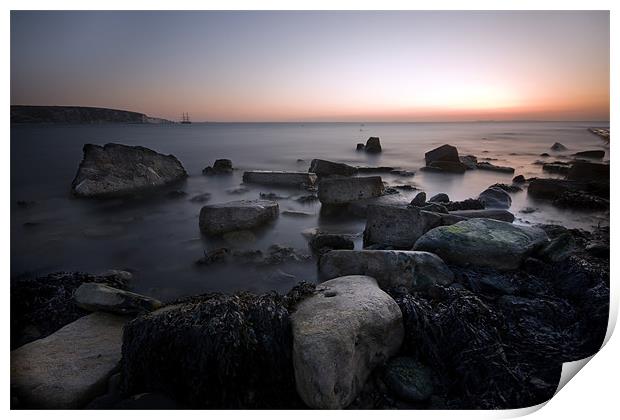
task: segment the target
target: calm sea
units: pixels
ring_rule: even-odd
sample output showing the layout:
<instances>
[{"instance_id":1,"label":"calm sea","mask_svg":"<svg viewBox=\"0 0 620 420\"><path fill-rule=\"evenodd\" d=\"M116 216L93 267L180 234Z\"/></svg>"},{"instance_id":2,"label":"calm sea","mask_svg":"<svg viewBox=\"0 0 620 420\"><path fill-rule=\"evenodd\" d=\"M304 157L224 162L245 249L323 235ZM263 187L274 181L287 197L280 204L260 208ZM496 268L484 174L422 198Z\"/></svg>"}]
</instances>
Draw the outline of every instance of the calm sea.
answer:
<instances>
[{"instance_id":1,"label":"calm sea","mask_svg":"<svg viewBox=\"0 0 620 420\"><path fill-rule=\"evenodd\" d=\"M243 193L229 192L240 186L243 170L255 169L307 171L311 158L321 158L361 166L388 166L417 171L415 177L382 176L391 185L411 184L431 195L445 191L454 201L474 197L490 185L499 182L510 183L513 175L477 170L455 175L421 172L425 152L446 143L456 146L461 154L474 154L480 161L490 157L493 164L515 167L515 175L542 176L541 166L534 163L555 142L561 142L569 148L565 155L583 150L603 149L607 147L599 138L587 131L588 127L609 127L607 122L523 122L507 123L480 122L472 123L348 124L203 124L181 125L21 125L11 127L11 276L27 273L40 274L62 270L100 271L112 268L135 270L134 290L163 299L211 291L285 291L301 280L316 281L315 262L288 264L273 270L261 270L244 267L198 267L194 263L205 251L223 244L200 235L198 227L198 215L202 204L189 201L192 196L207 192L212 193L209 203L258 198L260 192L274 192L291 198L279 200L281 211L289 209L312 213L310 217L289 217L281 215L276 223L258 232L256 241L246 244L248 249L265 249L273 243L308 251L306 240L299 232L314 227L337 232L360 233L364 228L364 219L331 219L319 216L320 203L302 204L292 199L301 192L253 185ZM96 201L74 199L70 193L70 185L82 157L82 146L86 143L104 144L109 142L144 146L179 158L190 175L186 182L172 188L184 190L188 194L175 200L166 195L169 189L143 199ZM543 202L530 200L525 192L514 194L511 210L517 217L516 223L554 223L587 229L600 224L609 224L609 213L588 213L559 210ZM230 158L237 169L231 177L205 177L200 171L218 158ZM355 145L370 136L380 136L384 152L374 156L356 152ZM27 208L17 206L17 200L36 202ZM519 212L526 207L536 208L535 212L526 214ZM355 246L361 248L361 235Z\"/></svg>"}]
</instances>

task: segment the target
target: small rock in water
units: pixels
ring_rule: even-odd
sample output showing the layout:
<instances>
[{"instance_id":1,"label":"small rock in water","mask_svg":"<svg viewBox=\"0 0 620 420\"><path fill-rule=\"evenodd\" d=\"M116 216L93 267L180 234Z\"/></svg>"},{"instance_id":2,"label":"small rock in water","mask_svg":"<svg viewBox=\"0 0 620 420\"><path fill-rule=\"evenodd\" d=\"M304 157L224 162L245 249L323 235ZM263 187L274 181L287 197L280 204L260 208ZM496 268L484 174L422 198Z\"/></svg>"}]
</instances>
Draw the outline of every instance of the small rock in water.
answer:
<instances>
[{"instance_id":1,"label":"small rock in water","mask_svg":"<svg viewBox=\"0 0 620 420\"><path fill-rule=\"evenodd\" d=\"M452 202L444 203L443 204L448 211L467 210L481 210L485 208L484 204L481 200L477 199L472 199L470 198L465 200Z\"/></svg>"},{"instance_id":2,"label":"small rock in water","mask_svg":"<svg viewBox=\"0 0 620 420\"><path fill-rule=\"evenodd\" d=\"M506 173L514 173L514 168L494 165L488 162L481 162L477 164L477 168L481 170L487 170Z\"/></svg>"},{"instance_id":3,"label":"small rock in water","mask_svg":"<svg viewBox=\"0 0 620 420\"><path fill-rule=\"evenodd\" d=\"M78 307L92 312L101 311L120 314L135 314L146 311L151 311L157 309L162 306L161 302L152 298L138 294L114 288L104 284L98 283L83 283L75 292L73 297L75 302Z\"/></svg>"},{"instance_id":4,"label":"small rock in water","mask_svg":"<svg viewBox=\"0 0 620 420\"><path fill-rule=\"evenodd\" d=\"M512 182L516 184L521 184L526 182L526 180L524 176L522 175L518 175L513 178Z\"/></svg>"},{"instance_id":5,"label":"small rock in water","mask_svg":"<svg viewBox=\"0 0 620 420\"><path fill-rule=\"evenodd\" d=\"M269 200L284 199L286 199L290 197L280 195L276 193L272 192L269 192L267 193L262 192L258 194L261 199Z\"/></svg>"},{"instance_id":6,"label":"small rock in water","mask_svg":"<svg viewBox=\"0 0 620 420\"><path fill-rule=\"evenodd\" d=\"M309 203L314 202L319 200L317 195L313 194L308 194L310 195L303 195L295 198L295 201L302 203Z\"/></svg>"},{"instance_id":7,"label":"small rock in water","mask_svg":"<svg viewBox=\"0 0 620 420\"><path fill-rule=\"evenodd\" d=\"M432 171L452 173L463 173L468 169L465 165L460 162L446 161L434 161L421 169L428 171Z\"/></svg>"},{"instance_id":8,"label":"small rock in water","mask_svg":"<svg viewBox=\"0 0 620 420\"><path fill-rule=\"evenodd\" d=\"M426 193L424 192L420 192L411 200L410 205L416 207L420 207L425 205L426 203Z\"/></svg>"},{"instance_id":9,"label":"small rock in water","mask_svg":"<svg viewBox=\"0 0 620 420\"><path fill-rule=\"evenodd\" d=\"M172 199L176 199L181 198L187 195L187 194L185 191L181 190L173 190L171 191L170 191L166 194L167 198Z\"/></svg>"},{"instance_id":10,"label":"small rock in water","mask_svg":"<svg viewBox=\"0 0 620 420\"><path fill-rule=\"evenodd\" d=\"M381 146L379 137L370 137L367 141L366 143L365 150L367 153L380 153L382 152L382 148Z\"/></svg>"},{"instance_id":11,"label":"small rock in water","mask_svg":"<svg viewBox=\"0 0 620 420\"><path fill-rule=\"evenodd\" d=\"M603 159L605 155L605 151L603 150L587 150L589 151L584 151L575 153L573 156L586 158L595 159Z\"/></svg>"},{"instance_id":12,"label":"small rock in water","mask_svg":"<svg viewBox=\"0 0 620 420\"><path fill-rule=\"evenodd\" d=\"M313 187L317 179L317 175L313 173L303 172L273 171L246 171L243 175L243 182L266 185L277 185L285 187L302 188L309 188Z\"/></svg>"},{"instance_id":13,"label":"small rock in water","mask_svg":"<svg viewBox=\"0 0 620 420\"><path fill-rule=\"evenodd\" d=\"M368 177L342 178L330 178L324 179L319 182L318 197L322 204L345 204L357 200L379 196L383 194L384 187L380 176L372 176Z\"/></svg>"},{"instance_id":14,"label":"small rock in water","mask_svg":"<svg viewBox=\"0 0 620 420\"><path fill-rule=\"evenodd\" d=\"M495 183L497 184L493 184L490 188L498 188L510 193L522 192L522 188L518 186L514 185L510 185L501 183Z\"/></svg>"},{"instance_id":15,"label":"small rock in water","mask_svg":"<svg viewBox=\"0 0 620 420\"><path fill-rule=\"evenodd\" d=\"M431 163L438 161L448 162L461 163L459 158L458 151L456 147L446 144L430 151L425 153L425 161L427 166L430 166Z\"/></svg>"},{"instance_id":16,"label":"small rock in water","mask_svg":"<svg viewBox=\"0 0 620 420\"><path fill-rule=\"evenodd\" d=\"M448 195L444 193L439 193L430 198L428 201L438 203L446 203L450 202L450 199Z\"/></svg>"},{"instance_id":17,"label":"small rock in water","mask_svg":"<svg viewBox=\"0 0 620 420\"><path fill-rule=\"evenodd\" d=\"M364 151L365 149L365 145L362 143L358 143L356 147L356 150L359 151Z\"/></svg>"},{"instance_id":18,"label":"small rock in water","mask_svg":"<svg viewBox=\"0 0 620 420\"><path fill-rule=\"evenodd\" d=\"M471 170L476 169L477 161L477 157L472 155L466 155L464 156L460 156L460 161L465 165L468 170Z\"/></svg>"},{"instance_id":19,"label":"small rock in water","mask_svg":"<svg viewBox=\"0 0 620 420\"><path fill-rule=\"evenodd\" d=\"M239 187L230 188L226 190L227 193L232 194L242 194L247 192L251 190L247 187L243 186L237 186Z\"/></svg>"},{"instance_id":20,"label":"small rock in water","mask_svg":"<svg viewBox=\"0 0 620 420\"><path fill-rule=\"evenodd\" d=\"M395 170L397 169L390 171L391 174L403 177L411 177L415 176L415 171L403 170Z\"/></svg>"},{"instance_id":21,"label":"small rock in water","mask_svg":"<svg viewBox=\"0 0 620 420\"><path fill-rule=\"evenodd\" d=\"M545 152L546 153L541 153L540 156L543 157L547 157L551 156L549 154Z\"/></svg>"},{"instance_id":22,"label":"small rock in water","mask_svg":"<svg viewBox=\"0 0 620 420\"><path fill-rule=\"evenodd\" d=\"M266 200L240 200L219 204L207 205L202 207L199 218L199 226L201 231L207 234L215 235L237 230L245 230L254 228L267 223L277 218L279 213L279 206L277 202Z\"/></svg>"},{"instance_id":23,"label":"small rock in water","mask_svg":"<svg viewBox=\"0 0 620 420\"><path fill-rule=\"evenodd\" d=\"M342 249L349 250L354 249L354 244L352 240L344 235L332 234L316 234L309 242L309 246L314 253L321 255L332 250Z\"/></svg>"},{"instance_id":24,"label":"small rock in water","mask_svg":"<svg viewBox=\"0 0 620 420\"><path fill-rule=\"evenodd\" d=\"M428 202L423 206L417 207L421 210L438 213L447 214L448 212L447 208L444 206L438 203L432 202Z\"/></svg>"},{"instance_id":25,"label":"small rock in water","mask_svg":"<svg viewBox=\"0 0 620 420\"><path fill-rule=\"evenodd\" d=\"M533 213L537 211L537 209L532 207L526 207L519 211L522 213L527 214Z\"/></svg>"},{"instance_id":26,"label":"small rock in water","mask_svg":"<svg viewBox=\"0 0 620 420\"><path fill-rule=\"evenodd\" d=\"M307 172L314 173L319 177L331 176L335 175L348 176L353 176L358 172L357 168L343 163L339 163L320 159L313 159L309 168Z\"/></svg>"},{"instance_id":27,"label":"small rock in water","mask_svg":"<svg viewBox=\"0 0 620 420\"><path fill-rule=\"evenodd\" d=\"M563 151L567 150L567 147L560 143L556 142L550 148L551 150L556 151Z\"/></svg>"},{"instance_id":28,"label":"small rock in water","mask_svg":"<svg viewBox=\"0 0 620 420\"><path fill-rule=\"evenodd\" d=\"M411 402L418 402L428 400L433 392L432 372L429 368L418 361L408 357L398 357L393 359L387 364L384 376L384 380L386 384L398 397Z\"/></svg>"},{"instance_id":29,"label":"small rock in water","mask_svg":"<svg viewBox=\"0 0 620 420\"><path fill-rule=\"evenodd\" d=\"M288 210L285 210L280 213L284 216L294 217L301 218L311 217L314 216L314 215L315 214L301 211Z\"/></svg>"},{"instance_id":30,"label":"small rock in water","mask_svg":"<svg viewBox=\"0 0 620 420\"><path fill-rule=\"evenodd\" d=\"M202 173L205 175L227 175L232 174L233 170L232 164L231 160L227 159L217 159L212 167L210 166L203 169Z\"/></svg>"},{"instance_id":31,"label":"small rock in water","mask_svg":"<svg viewBox=\"0 0 620 420\"><path fill-rule=\"evenodd\" d=\"M485 204L485 208L497 208L506 209L510 208L512 201L511 197L507 192L500 188L494 187L490 187L481 193L478 198L481 201Z\"/></svg>"},{"instance_id":32,"label":"small rock in water","mask_svg":"<svg viewBox=\"0 0 620 420\"><path fill-rule=\"evenodd\" d=\"M211 198L211 194L209 193L204 193L193 196L190 200L191 202L202 203L206 202L207 201Z\"/></svg>"}]
</instances>

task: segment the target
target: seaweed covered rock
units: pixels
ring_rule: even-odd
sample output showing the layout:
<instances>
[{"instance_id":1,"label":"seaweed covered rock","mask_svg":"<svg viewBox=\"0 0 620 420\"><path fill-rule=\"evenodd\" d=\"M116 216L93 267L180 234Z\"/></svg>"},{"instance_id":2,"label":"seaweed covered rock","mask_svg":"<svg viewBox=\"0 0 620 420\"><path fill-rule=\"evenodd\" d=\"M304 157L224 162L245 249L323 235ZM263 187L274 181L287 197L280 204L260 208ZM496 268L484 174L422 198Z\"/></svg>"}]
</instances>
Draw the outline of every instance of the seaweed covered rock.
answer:
<instances>
[{"instance_id":1,"label":"seaweed covered rock","mask_svg":"<svg viewBox=\"0 0 620 420\"><path fill-rule=\"evenodd\" d=\"M123 338L123 356L122 367L124 392L130 394L142 392L161 392L194 408L288 408L302 406L295 392L292 352L293 341L289 312L295 304L313 291L315 286L301 284L284 296L274 293L259 295L248 293L229 295L214 293L180 300L159 310L138 317L126 326Z\"/></svg>"},{"instance_id":2,"label":"seaweed covered rock","mask_svg":"<svg viewBox=\"0 0 620 420\"><path fill-rule=\"evenodd\" d=\"M95 275L77 272L60 272L34 278L25 277L12 279L10 299L11 303L11 349L36 339L45 337L62 327L89 313L78 307L73 300L73 295L79 286L86 283L102 283L118 289L127 289L128 282L131 278L131 274L124 271L112 270L100 275Z\"/></svg>"},{"instance_id":3,"label":"seaweed covered rock","mask_svg":"<svg viewBox=\"0 0 620 420\"><path fill-rule=\"evenodd\" d=\"M130 194L138 191L160 187L187 177L187 173L178 159L172 155L164 155L144 147L108 143L102 147L97 145L89 144L84 145L83 150L84 156L77 173L72 183L72 192L79 197L100 197Z\"/></svg>"},{"instance_id":4,"label":"seaweed covered rock","mask_svg":"<svg viewBox=\"0 0 620 420\"><path fill-rule=\"evenodd\" d=\"M478 266L509 270L518 268L526 257L548 242L548 238L545 232L537 228L518 226L505 222L488 219L476 219L459 222L453 225L437 227L429 231L417 240L413 249L434 253L447 262L465 266Z\"/></svg>"},{"instance_id":5,"label":"seaweed covered rock","mask_svg":"<svg viewBox=\"0 0 620 420\"><path fill-rule=\"evenodd\" d=\"M358 251L336 250L324 255L319 262L319 277L325 279L350 275L366 275L375 278L381 288L386 289L397 286L403 286L410 290L426 291L430 287L437 284L448 285L453 282L454 276L452 272L438 256L427 252L385 250L364 250Z\"/></svg>"},{"instance_id":6,"label":"seaweed covered rock","mask_svg":"<svg viewBox=\"0 0 620 420\"><path fill-rule=\"evenodd\" d=\"M309 407L326 409L346 407L353 401L364 385L373 368L385 362L399 350L403 339L403 324L400 309L391 297L380 289L373 278L365 276L347 276L330 280L318 286L314 295L301 302L292 316L294 343L294 364L297 392Z\"/></svg>"}]
</instances>

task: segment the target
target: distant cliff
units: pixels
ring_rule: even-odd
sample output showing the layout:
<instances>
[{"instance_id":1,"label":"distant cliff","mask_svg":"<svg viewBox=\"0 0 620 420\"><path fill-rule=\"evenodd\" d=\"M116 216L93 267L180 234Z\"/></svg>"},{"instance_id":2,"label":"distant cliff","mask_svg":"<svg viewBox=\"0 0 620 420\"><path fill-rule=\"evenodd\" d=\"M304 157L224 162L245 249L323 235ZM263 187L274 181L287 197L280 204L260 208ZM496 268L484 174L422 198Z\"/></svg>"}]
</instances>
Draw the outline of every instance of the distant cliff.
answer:
<instances>
[{"instance_id":1,"label":"distant cliff","mask_svg":"<svg viewBox=\"0 0 620 420\"><path fill-rule=\"evenodd\" d=\"M150 117L144 114L135 112L103 108L72 106L33 106L11 105L11 123L54 123L77 124L118 123L135 123L139 124L152 123L156 124L165 123L171 123L171 121Z\"/></svg>"}]
</instances>

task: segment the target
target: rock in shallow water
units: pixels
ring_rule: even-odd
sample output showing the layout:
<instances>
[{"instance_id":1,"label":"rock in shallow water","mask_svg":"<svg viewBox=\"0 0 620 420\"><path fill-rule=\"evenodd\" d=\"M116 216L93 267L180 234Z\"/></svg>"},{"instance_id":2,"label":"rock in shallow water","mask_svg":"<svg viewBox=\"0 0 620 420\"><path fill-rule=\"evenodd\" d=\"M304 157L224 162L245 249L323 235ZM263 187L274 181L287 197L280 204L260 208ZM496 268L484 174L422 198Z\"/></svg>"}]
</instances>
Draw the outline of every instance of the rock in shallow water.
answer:
<instances>
[{"instance_id":1,"label":"rock in shallow water","mask_svg":"<svg viewBox=\"0 0 620 420\"><path fill-rule=\"evenodd\" d=\"M468 219L479 218L491 219L496 220L512 223L515 219L514 215L510 212L506 210L502 209L485 209L481 210L466 210L452 211L448 214L452 215L457 216Z\"/></svg>"},{"instance_id":2,"label":"rock in shallow water","mask_svg":"<svg viewBox=\"0 0 620 420\"><path fill-rule=\"evenodd\" d=\"M370 205L367 210L367 220L364 235L364 245L380 244L387 245L403 249L410 249L418 238L434 227L438 226L442 223L441 216L434 213L420 210L414 207L407 207L384 206Z\"/></svg>"},{"instance_id":3,"label":"rock in shallow water","mask_svg":"<svg viewBox=\"0 0 620 420\"><path fill-rule=\"evenodd\" d=\"M199 225L202 232L209 234L215 235L238 230L245 230L254 228L267 223L277 218L279 213L279 206L277 202L265 200L240 200L226 203L209 205L205 206L201 209L199 220Z\"/></svg>"},{"instance_id":4,"label":"rock in shallow water","mask_svg":"<svg viewBox=\"0 0 620 420\"><path fill-rule=\"evenodd\" d=\"M162 186L187 177L187 173L177 158L171 155L160 154L150 149L138 146L129 146L118 144L109 143L102 147L91 144L86 144L83 149L84 155L72 184L72 190L75 195L81 197L98 197L127 195L139 191Z\"/></svg>"},{"instance_id":5,"label":"rock in shallow water","mask_svg":"<svg viewBox=\"0 0 620 420\"><path fill-rule=\"evenodd\" d=\"M161 306L161 302L155 299L145 296L111 287L105 284L97 283L84 283L75 291L74 300L77 306L85 310L92 311L101 311L122 314L136 314L145 311L149 311L157 309Z\"/></svg>"},{"instance_id":6,"label":"rock in shallow water","mask_svg":"<svg viewBox=\"0 0 620 420\"><path fill-rule=\"evenodd\" d=\"M314 173L319 177L331 176L335 175L348 176L354 176L357 172L357 168L343 163L339 163L320 159L313 159L309 168L307 172Z\"/></svg>"},{"instance_id":7,"label":"rock in shallow water","mask_svg":"<svg viewBox=\"0 0 620 420\"><path fill-rule=\"evenodd\" d=\"M373 368L386 361L400 349L404 334L401 312L394 300L380 289L373 278L364 276L347 276L330 280L318 286L313 296L301 302L292 316L293 342L293 356L296 386L299 395L309 407L323 409L345 408L353 401L362 388Z\"/></svg>"},{"instance_id":8,"label":"rock in shallow water","mask_svg":"<svg viewBox=\"0 0 620 420\"><path fill-rule=\"evenodd\" d=\"M378 137L369 137L369 138L366 143L365 148L364 150L368 153L380 153L382 152L382 148L380 142L380 138Z\"/></svg>"},{"instance_id":9,"label":"rock in shallow water","mask_svg":"<svg viewBox=\"0 0 620 420\"><path fill-rule=\"evenodd\" d=\"M431 230L416 241L414 250L427 251L436 254L446 262L466 266L492 267L501 270L509 270L518 268L527 256L548 242L548 237L544 231L537 228L516 226L510 223L488 219L472 219L449 226L439 227Z\"/></svg>"},{"instance_id":10,"label":"rock in shallow water","mask_svg":"<svg viewBox=\"0 0 620 420\"><path fill-rule=\"evenodd\" d=\"M120 361L123 326L128 318L115 315L100 313L95 313L79 319L47 337L27 344L11 352L11 388L20 403L29 408L62 409L71 409L80 407L105 390L107 380Z\"/></svg>"},{"instance_id":11,"label":"rock in shallow water","mask_svg":"<svg viewBox=\"0 0 620 420\"><path fill-rule=\"evenodd\" d=\"M243 175L243 182L267 185L277 185L285 187L304 188L308 188L313 187L317 178L316 174L305 172L270 171L246 171Z\"/></svg>"},{"instance_id":12,"label":"rock in shallow water","mask_svg":"<svg viewBox=\"0 0 620 420\"><path fill-rule=\"evenodd\" d=\"M333 204L337 205L344 204L357 200L365 199L379 196L383 193L384 187L380 176L372 176L368 177L342 178L323 179L319 182L318 189L318 197L322 204Z\"/></svg>"},{"instance_id":13,"label":"rock in shallow water","mask_svg":"<svg viewBox=\"0 0 620 420\"><path fill-rule=\"evenodd\" d=\"M490 187L484 191L479 195L478 199L483 202L486 208L493 208L506 209L510 208L512 203L512 199L508 193L502 189L497 187Z\"/></svg>"},{"instance_id":14,"label":"rock in shallow water","mask_svg":"<svg viewBox=\"0 0 620 420\"><path fill-rule=\"evenodd\" d=\"M392 287L403 286L410 290L425 291L431 286L436 284L445 285L451 284L454 279L454 274L437 255L426 252L386 250L363 250L359 251L347 250L334 250L323 255L319 262L319 275L321 279L326 279L350 275L364 275L374 277L382 289L386 290Z\"/></svg>"},{"instance_id":15,"label":"rock in shallow water","mask_svg":"<svg viewBox=\"0 0 620 420\"><path fill-rule=\"evenodd\" d=\"M459 158L458 151L456 147L446 144L430 151L425 153L425 159L426 165L430 165L432 162L441 161L459 163L461 163Z\"/></svg>"}]
</instances>

